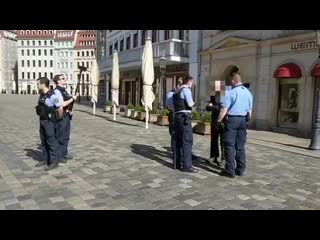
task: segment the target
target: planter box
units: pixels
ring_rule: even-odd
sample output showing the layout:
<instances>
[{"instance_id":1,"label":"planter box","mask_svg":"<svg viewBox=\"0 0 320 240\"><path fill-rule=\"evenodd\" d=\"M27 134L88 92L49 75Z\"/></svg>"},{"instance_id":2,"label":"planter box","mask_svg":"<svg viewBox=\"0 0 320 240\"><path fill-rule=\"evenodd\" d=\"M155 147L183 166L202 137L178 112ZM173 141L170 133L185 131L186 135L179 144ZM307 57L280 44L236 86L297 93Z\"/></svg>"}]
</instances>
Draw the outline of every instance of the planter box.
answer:
<instances>
[{"instance_id":1,"label":"planter box","mask_svg":"<svg viewBox=\"0 0 320 240\"><path fill-rule=\"evenodd\" d=\"M146 112L138 112L138 114L137 119L141 121L144 121L145 120Z\"/></svg>"},{"instance_id":2,"label":"planter box","mask_svg":"<svg viewBox=\"0 0 320 240\"><path fill-rule=\"evenodd\" d=\"M120 108L118 107L116 107L116 114L119 114L120 112ZM114 112L114 107L112 106L110 110L110 113L113 114Z\"/></svg>"},{"instance_id":3,"label":"planter box","mask_svg":"<svg viewBox=\"0 0 320 240\"><path fill-rule=\"evenodd\" d=\"M158 125L163 126L168 126L169 125L168 116L160 116L160 114L157 118L157 121Z\"/></svg>"},{"instance_id":4,"label":"planter box","mask_svg":"<svg viewBox=\"0 0 320 240\"><path fill-rule=\"evenodd\" d=\"M199 122L196 128L196 132L203 135L210 135L211 133L211 123L207 123Z\"/></svg>"},{"instance_id":5,"label":"planter box","mask_svg":"<svg viewBox=\"0 0 320 240\"><path fill-rule=\"evenodd\" d=\"M130 116L131 118L131 115L134 110L132 109L126 109L125 114L125 116L129 118Z\"/></svg>"},{"instance_id":6,"label":"planter box","mask_svg":"<svg viewBox=\"0 0 320 240\"><path fill-rule=\"evenodd\" d=\"M194 121L194 119L191 123L192 127L194 132L196 132L199 125L200 121L196 120L198 121Z\"/></svg>"},{"instance_id":7,"label":"planter box","mask_svg":"<svg viewBox=\"0 0 320 240\"><path fill-rule=\"evenodd\" d=\"M131 117L132 119L136 119L136 118L138 115L138 111L133 111L135 110L131 111Z\"/></svg>"},{"instance_id":8,"label":"planter box","mask_svg":"<svg viewBox=\"0 0 320 240\"><path fill-rule=\"evenodd\" d=\"M104 112L111 112L111 106L105 106Z\"/></svg>"},{"instance_id":9,"label":"planter box","mask_svg":"<svg viewBox=\"0 0 320 240\"><path fill-rule=\"evenodd\" d=\"M149 121L150 123L154 123L157 122L159 114L149 114Z\"/></svg>"}]
</instances>

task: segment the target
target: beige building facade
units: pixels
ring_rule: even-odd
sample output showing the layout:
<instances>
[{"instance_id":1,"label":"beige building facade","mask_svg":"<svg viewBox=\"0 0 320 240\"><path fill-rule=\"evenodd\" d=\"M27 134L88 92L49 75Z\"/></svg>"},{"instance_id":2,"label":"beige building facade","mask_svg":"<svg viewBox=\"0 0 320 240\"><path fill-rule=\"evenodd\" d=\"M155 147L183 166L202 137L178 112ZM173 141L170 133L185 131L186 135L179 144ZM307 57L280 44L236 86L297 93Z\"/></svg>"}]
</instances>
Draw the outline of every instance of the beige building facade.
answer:
<instances>
[{"instance_id":1,"label":"beige building facade","mask_svg":"<svg viewBox=\"0 0 320 240\"><path fill-rule=\"evenodd\" d=\"M202 42L200 83L199 92L200 109L203 110L211 95L215 95L215 80L226 81L226 85L230 84L229 76L234 71L238 70L242 76L243 82L248 84L254 98L253 118L250 124L250 128L280 132L303 137L310 137L314 114L316 89L320 87L320 60L315 31L307 30L239 30L235 31L231 30L224 31L214 30L203 31Z\"/></svg>"}]
</instances>

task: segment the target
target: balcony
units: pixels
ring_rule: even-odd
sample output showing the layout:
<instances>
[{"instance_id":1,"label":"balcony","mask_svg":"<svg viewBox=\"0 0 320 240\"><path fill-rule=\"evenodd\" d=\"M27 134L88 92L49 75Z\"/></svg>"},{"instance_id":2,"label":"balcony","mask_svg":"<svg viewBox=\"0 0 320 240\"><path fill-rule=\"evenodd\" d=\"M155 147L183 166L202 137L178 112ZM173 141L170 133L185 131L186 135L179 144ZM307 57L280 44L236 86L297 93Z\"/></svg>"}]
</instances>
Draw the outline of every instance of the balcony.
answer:
<instances>
[{"instance_id":1,"label":"balcony","mask_svg":"<svg viewBox=\"0 0 320 240\"><path fill-rule=\"evenodd\" d=\"M165 41L153 43L153 50L154 64L157 65L159 64L159 59L164 56L168 59L167 64L184 63L189 63L189 42L175 39L171 39ZM142 47L135 48L118 53L120 69L125 70L135 69L141 65L142 57L144 46L140 46ZM108 56L101 59L99 65L100 71L105 72L110 72L112 69L112 56Z\"/></svg>"}]
</instances>

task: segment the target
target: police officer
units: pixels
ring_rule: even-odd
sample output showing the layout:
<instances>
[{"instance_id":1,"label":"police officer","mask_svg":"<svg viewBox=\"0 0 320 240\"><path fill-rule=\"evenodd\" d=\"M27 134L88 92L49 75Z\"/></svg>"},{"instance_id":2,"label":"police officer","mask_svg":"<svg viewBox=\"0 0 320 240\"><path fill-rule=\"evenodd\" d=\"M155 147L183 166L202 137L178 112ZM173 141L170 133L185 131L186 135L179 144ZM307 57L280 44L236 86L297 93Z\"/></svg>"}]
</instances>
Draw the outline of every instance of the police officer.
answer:
<instances>
[{"instance_id":1,"label":"police officer","mask_svg":"<svg viewBox=\"0 0 320 240\"><path fill-rule=\"evenodd\" d=\"M225 159L224 155L223 140L223 124L217 122L220 111L222 107L220 102L216 102L216 98L218 98L217 94L216 96L211 96L211 100L209 104L206 106L206 110L212 112L211 117L211 135L210 156L210 160L213 160L213 163L215 163L219 166L223 165L222 164ZM219 150L219 137L220 139L221 155L221 159L222 160L218 161L219 155L220 157ZM210 163L209 159L208 161L207 159L207 163Z\"/></svg>"},{"instance_id":2,"label":"police officer","mask_svg":"<svg viewBox=\"0 0 320 240\"><path fill-rule=\"evenodd\" d=\"M63 118L59 125L58 126L57 138L59 143L60 149L59 147L60 157L60 162L65 163L66 163L68 159L74 158L70 155L68 155L68 145L70 137L70 123L73 113L70 109L70 104L71 104L76 100L76 96L70 96L66 90L64 86L66 85L66 82L64 76L60 74L56 75L53 80L56 85L56 87L54 91L55 94L62 97L63 99Z\"/></svg>"},{"instance_id":3,"label":"police officer","mask_svg":"<svg viewBox=\"0 0 320 240\"><path fill-rule=\"evenodd\" d=\"M199 171L192 166L192 156L193 134L193 130L191 124L192 117L191 116L191 109L195 104L192 98L191 88L193 83L193 78L189 76L184 79L184 83L181 87L177 92L173 94L174 116L174 132L176 144L176 155L177 159L176 164L177 164L176 168L186 172L195 173ZM183 156L183 161L181 161L181 151ZM183 163L183 167L181 166L181 162Z\"/></svg>"},{"instance_id":4,"label":"police officer","mask_svg":"<svg viewBox=\"0 0 320 240\"><path fill-rule=\"evenodd\" d=\"M177 83L176 88L173 89L167 93L166 105L169 111L169 132L171 136L171 149L173 154L174 168L176 168L176 155L175 151L176 147L174 132L174 113L173 98L172 98L174 93L182 86L183 82L182 78L180 77L181 78L177 79Z\"/></svg>"},{"instance_id":5,"label":"police officer","mask_svg":"<svg viewBox=\"0 0 320 240\"><path fill-rule=\"evenodd\" d=\"M226 94L219 116L218 121L220 123L227 113L227 119L225 123L224 134L224 140L225 154L226 162L224 171L220 172L222 176L230 177L232 178L236 175L243 176L246 166L245 144L246 140L247 128L247 123L251 115L252 111L253 97L251 93L247 88L243 86L241 79L240 73L233 73L231 77L233 87L229 94Z\"/></svg>"},{"instance_id":6,"label":"police officer","mask_svg":"<svg viewBox=\"0 0 320 240\"><path fill-rule=\"evenodd\" d=\"M42 160L36 165L37 167L47 163L46 172L57 167L59 159L58 152L58 143L56 138L55 131L57 121L61 120L63 115L63 110L62 106L63 102L62 98L54 94L52 90L49 90L49 79L45 77L37 79L37 84L39 92L41 92L36 109L37 114L40 120L40 135L42 150Z\"/></svg>"}]
</instances>

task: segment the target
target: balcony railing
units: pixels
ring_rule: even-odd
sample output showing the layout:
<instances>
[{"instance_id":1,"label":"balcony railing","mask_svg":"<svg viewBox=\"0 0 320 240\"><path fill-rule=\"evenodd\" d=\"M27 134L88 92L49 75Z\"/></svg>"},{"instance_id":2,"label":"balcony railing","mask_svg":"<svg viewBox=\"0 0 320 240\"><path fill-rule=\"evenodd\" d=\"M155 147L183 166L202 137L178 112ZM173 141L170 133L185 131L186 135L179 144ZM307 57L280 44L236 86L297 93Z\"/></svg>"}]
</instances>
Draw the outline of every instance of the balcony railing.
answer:
<instances>
[{"instance_id":1,"label":"balcony railing","mask_svg":"<svg viewBox=\"0 0 320 240\"><path fill-rule=\"evenodd\" d=\"M163 56L170 60L172 56L173 57L189 58L189 42L175 39L171 39L165 41L153 43L153 55L154 59L162 58ZM128 64L142 61L142 57L144 46L128 50L118 53L119 60L120 69L122 64ZM111 70L112 66L112 56L108 56L100 60L99 66L100 70L104 71L107 70Z\"/></svg>"}]
</instances>

